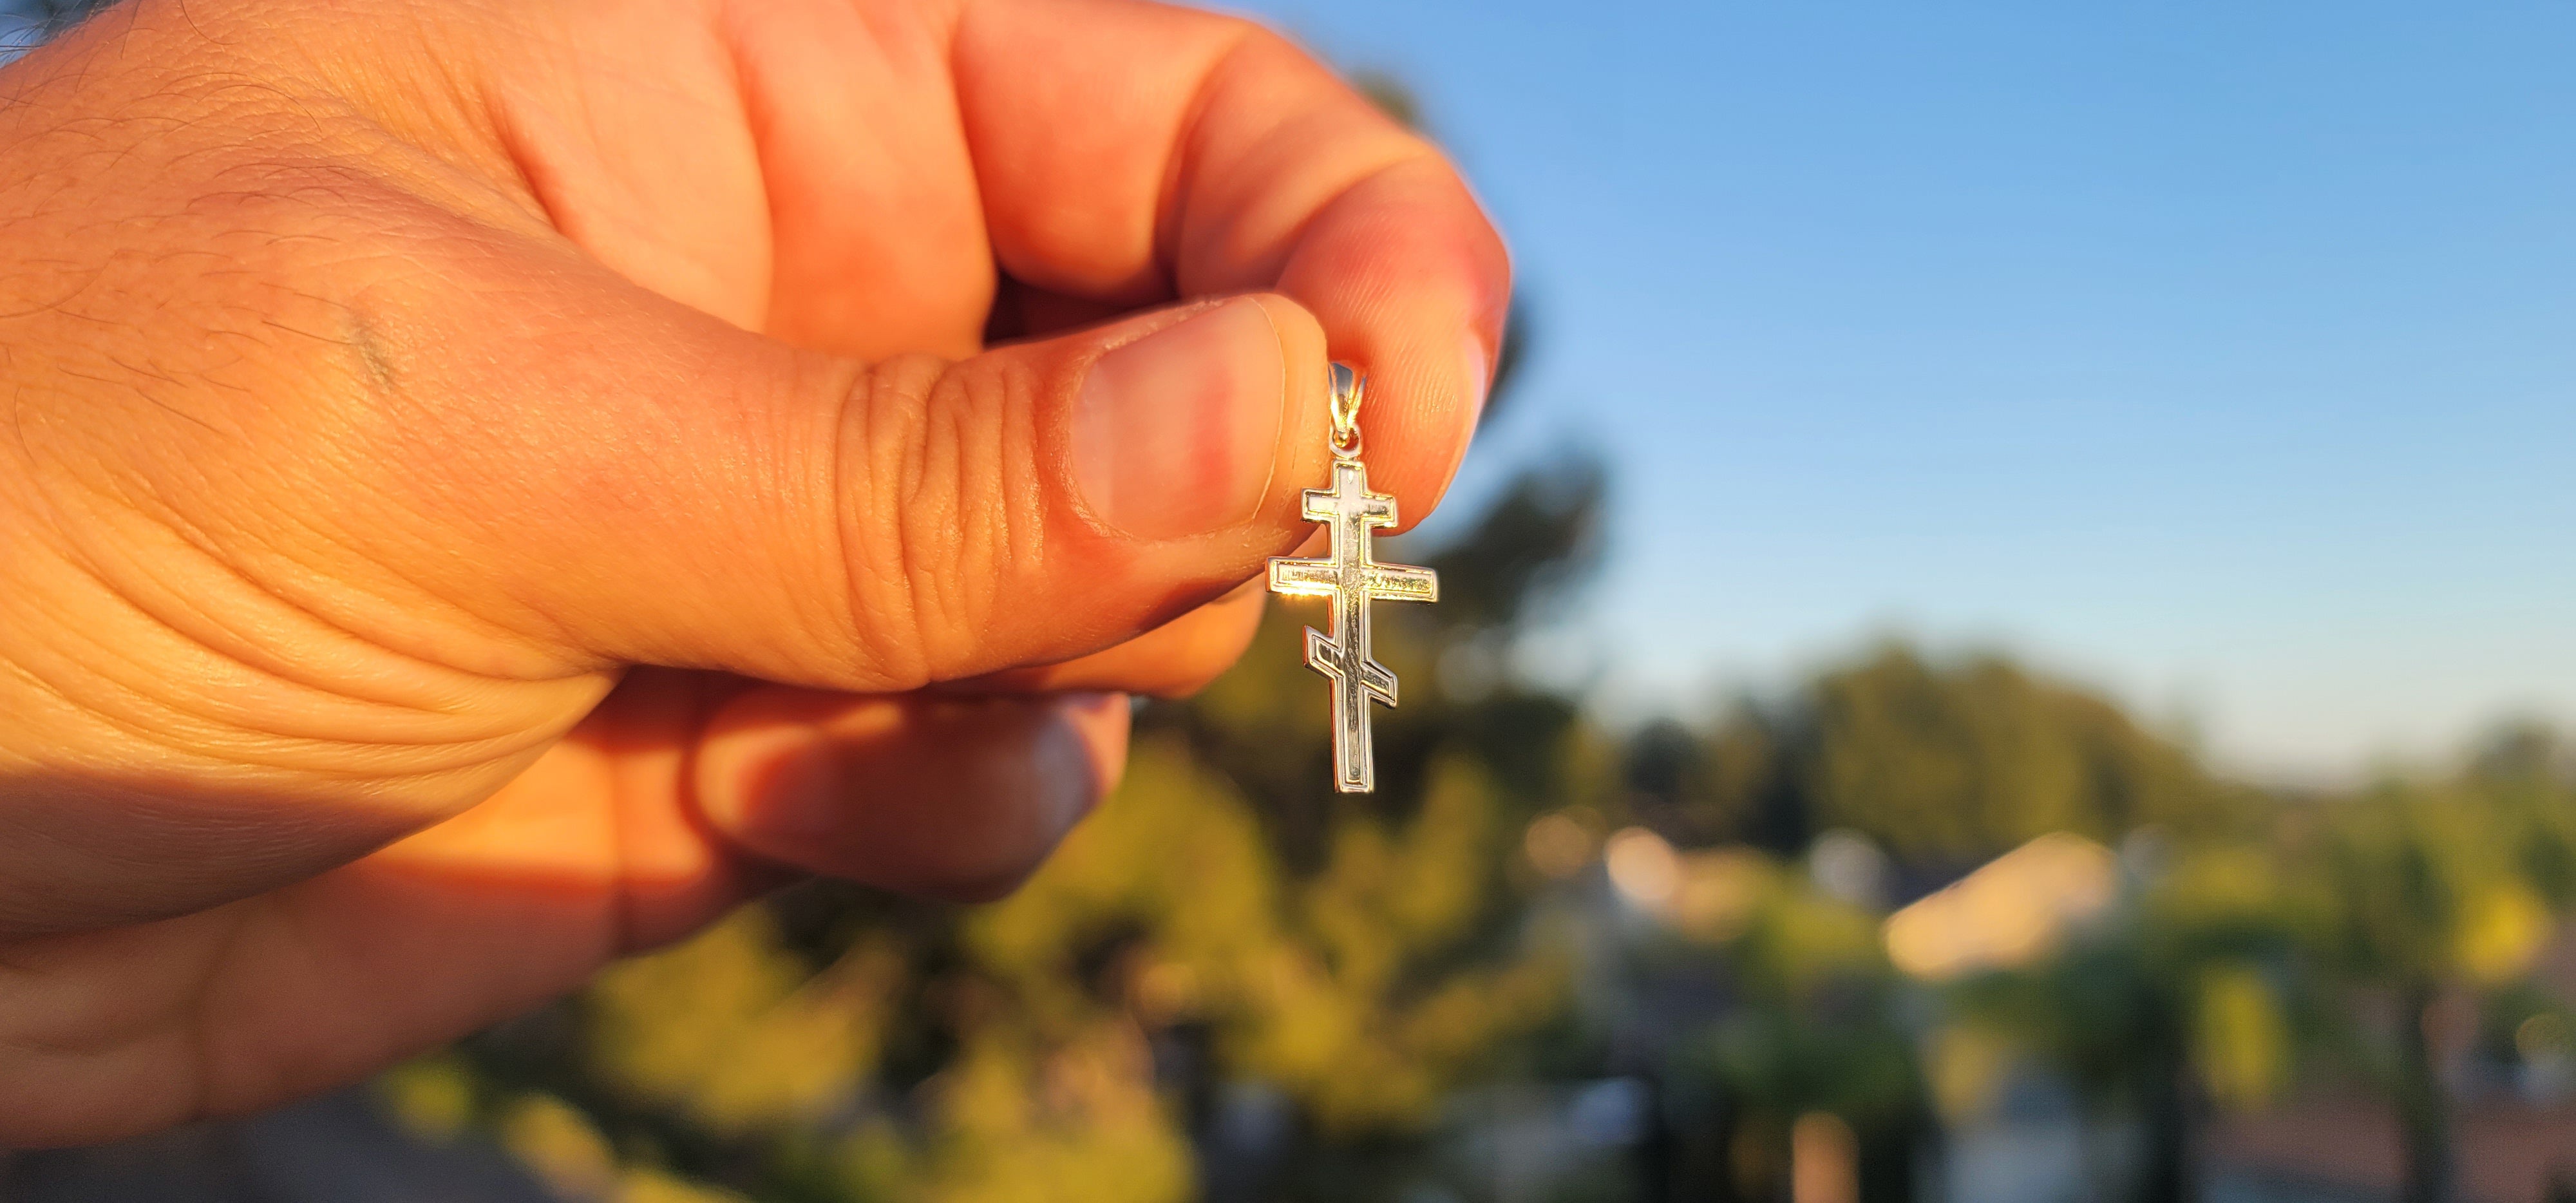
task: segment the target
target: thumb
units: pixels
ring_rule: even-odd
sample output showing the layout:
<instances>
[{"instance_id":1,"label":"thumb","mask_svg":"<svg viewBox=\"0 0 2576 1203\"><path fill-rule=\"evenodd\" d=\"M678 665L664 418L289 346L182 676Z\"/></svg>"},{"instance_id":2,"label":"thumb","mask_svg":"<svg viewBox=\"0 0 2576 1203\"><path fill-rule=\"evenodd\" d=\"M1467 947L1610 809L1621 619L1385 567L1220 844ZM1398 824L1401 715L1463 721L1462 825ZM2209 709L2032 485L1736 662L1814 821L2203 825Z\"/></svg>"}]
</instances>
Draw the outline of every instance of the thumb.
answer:
<instances>
[{"instance_id":1,"label":"thumb","mask_svg":"<svg viewBox=\"0 0 2576 1203\"><path fill-rule=\"evenodd\" d=\"M887 691L1081 655L1118 643L1221 594L1302 539L1297 490L1325 474L1325 342L1313 317L1288 299L1261 294L1172 309L952 362L911 356L870 364L799 352L632 291L624 316L577 324L581 336L512 334L487 341L486 354L446 356L464 375L439 391L473 399L474 426L412 451L438 467L431 512L459 515L482 563L476 608L559 641L573 657L713 669L841 690Z\"/></svg>"}]
</instances>

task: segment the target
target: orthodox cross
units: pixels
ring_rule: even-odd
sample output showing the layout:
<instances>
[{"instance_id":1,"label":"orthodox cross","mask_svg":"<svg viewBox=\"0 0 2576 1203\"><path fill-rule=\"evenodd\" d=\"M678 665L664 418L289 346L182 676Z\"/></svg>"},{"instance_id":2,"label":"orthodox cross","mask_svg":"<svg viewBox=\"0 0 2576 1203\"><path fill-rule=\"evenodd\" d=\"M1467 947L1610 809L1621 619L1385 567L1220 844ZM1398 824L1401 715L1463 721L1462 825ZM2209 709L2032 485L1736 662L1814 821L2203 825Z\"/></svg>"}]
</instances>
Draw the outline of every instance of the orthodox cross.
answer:
<instances>
[{"instance_id":1,"label":"orthodox cross","mask_svg":"<svg viewBox=\"0 0 2576 1203\"><path fill-rule=\"evenodd\" d=\"M1330 554L1323 558L1272 557L1269 561L1269 590L1285 596L1329 597L1333 605L1330 636L1311 627L1305 629L1305 663L1334 683L1332 707L1336 785L1342 792L1368 792L1375 786L1369 701L1396 706L1398 678L1371 657L1370 600L1436 602L1438 591L1437 573L1423 567L1375 564L1371 555L1372 530L1397 523L1395 498L1368 492L1364 466L1353 456L1334 461L1333 488L1303 491L1303 517L1308 521L1329 524Z\"/></svg>"}]
</instances>

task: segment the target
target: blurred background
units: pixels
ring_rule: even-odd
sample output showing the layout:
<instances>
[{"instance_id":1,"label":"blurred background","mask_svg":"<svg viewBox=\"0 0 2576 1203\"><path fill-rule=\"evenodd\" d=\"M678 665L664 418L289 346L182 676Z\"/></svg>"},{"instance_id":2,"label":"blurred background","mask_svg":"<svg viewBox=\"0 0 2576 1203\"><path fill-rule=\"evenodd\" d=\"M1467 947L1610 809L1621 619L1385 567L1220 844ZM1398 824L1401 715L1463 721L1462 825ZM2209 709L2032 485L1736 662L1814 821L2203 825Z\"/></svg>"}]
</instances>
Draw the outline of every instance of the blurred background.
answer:
<instances>
[{"instance_id":1,"label":"blurred background","mask_svg":"<svg viewBox=\"0 0 2576 1203\"><path fill-rule=\"evenodd\" d=\"M1297 656L1304 608L1278 605L1245 663L1197 699L1144 707L1127 782L1023 891L989 907L931 906L821 882L794 888L687 943L616 966L580 994L324 1100L103 1149L0 1155L0 1200L1094 1201L1950 1203L2570 1203L2576 1192L2576 562L2576 6L2533 5L1585 5L1277 0L1256 7L1454 151L1515 243L1524 291L1487 428L1444 510L1386 555L1441 570L1443 605L1379 608L1380 653L1408 684L1402 709L1379 712L1380 792L1331 793L1323 690ZM71 6L0 0L0 45L32 41Z\"/></svg>"}]
</instances>

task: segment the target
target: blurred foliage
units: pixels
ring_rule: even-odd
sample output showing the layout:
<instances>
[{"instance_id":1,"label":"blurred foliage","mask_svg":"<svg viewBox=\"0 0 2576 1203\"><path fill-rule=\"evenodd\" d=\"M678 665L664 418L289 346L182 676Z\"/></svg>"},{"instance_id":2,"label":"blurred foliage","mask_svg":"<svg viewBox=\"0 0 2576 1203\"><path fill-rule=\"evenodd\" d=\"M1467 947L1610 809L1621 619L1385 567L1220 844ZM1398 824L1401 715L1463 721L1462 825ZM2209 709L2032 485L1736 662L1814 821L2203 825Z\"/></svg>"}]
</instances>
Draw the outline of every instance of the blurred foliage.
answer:
<instances>
[{"instance_id":1,"label":"blurred foliage","mask_svg":"<svg viewBox=\"0 0 2576 1203\"><path fill-rule=\"evenodd\" d=\"M1913 1038L1899 1004L1903 983L1891 972L1879 936L1879 917L1851 903L1819 895L1794 873L1763 874L1760 895L1721 946L1735 1005L1678 1050L1674 1072L1686 1084L1696 1076L1716 1093L1698 1100L1699 1114L1682 1108L1683 1122L1700 1128L1715 1157L1683 1194L1752 1199L1776 1198L1789 1188L1796 1132L1814 1116L1830 1115L1858 1139L1862 1159L1853 1167L1863 1199L1905 1197L1913 1187L1912 1160L1929 1114Z\"/></svg>"},{"instance_id":2,"label":"blurred foliage","mask_svg":"<svg viewBox=\"0 0 2576 1203\"><path fill-rule=\"evenodd\" d=\"M1274 607L1243 664L1193 700L1141 708L1126 782L1019 893L985 908L934 907L820 882L792 889L679 946L613 967L578 997L386 1076L386 1099L425 1134L489 1133L568 1198L1000 1202L1505 1198L1488 1148L1516 1090L1634 1081L1648 1092L1613 1151L1552 1169L1568 1197L1782 1200L1801 1156L1832 1156L1866 1203L1913 1200L1944 1128L1975 1127L2034 1079L2061 1083L2081 1110L2105 1197L2164 1203L2198 1197L2198 1130L2318 1087L2374 1091L2400 1120L2414 1201L2454 1199L2454 1058L2473 1054L2499 1065L2576 1065L2576 1012L2532 974L2576 896L2576 762L2546 728L2510 726L2448 773L2393 777L2341 794L2273 794L2228 781L2106 701L1988 654L1941 656L1888 642L1698 728L1667 720L1617 735L1512 667L1523 636L1580 587L1596 560L1606 477L1582 457L1527 465L1465 527L1418 554L1449 578L1444 605L1382 608L1380 653L1408 683L1404 707L1379 713L1380 793L1332 793L1324 697L1297 655L1306 613ZM2030 839L2116 844L2114 902L2060 921L2013 960L1952 981L1908 978L1887 952L1887 911ZM1832 842L1883 854L1884 882L1844 882L1817 860Z\"/></svg>"},{"instance_id":3,"label":"blurred foliage","mask_svg":"<svg viewBox=\"0 0 2576 1203\"><path fill-rule=\"evenodd\" d=\"M2457 1197L2454 1116L2463 1055L2505 1064L2561 1053L2554 1025L2567 1004L2532 978L2571 901L2569 865L2576 852L2576 775L2545 732L2512 726L2450 776L2393 778L2347 795L2229 799L2237 820L2190 840L2152 839L2126 904L2053 958L1960 985L1950 1004L1986 1036L2060 1071L2109 1114L2143 1120L2149 1150L2133 1198L2169 1201L2197 1197L2189 1131L2210 1111L2253 1111L2282 1100L2298 1082L2356 1083L2386 1099L2399 1121L2410 1202L2439 1203ZM2461 1012L2482 1035L2446 1039L2447 1017Z\"/></svg>"},{"instance_id":4,"label":"blurred foliage","mask_svg":"<svg viewBox=\"0 0 2576 1203\"><path fill-rule=\"evenodd\" d=\"M1274 613L1245 664L1194 701L1142 710L1128 780L1021 892L982 909L937 908L819 883L795 889L680 946L614 967L575 1000L387 1076L385 1096L422 1132L488 1131L569 1197L972 1200L1393 1199L1432 1184L1461 1200L1499 1197L1492 1174L1445 1152L1502 1082L1579 1084L1618 1074L1652 1087L1628 1153L1564 1177L1583 1196L1779 1200L1800 1155L1847 1146L1858 1199L1911 1200L1943 1127L1977 1126L2035 1072L2070 1088L2093 1133L2133 1131L2131 1153L2094 1152L2115 1199L2197 1198L2196 1131L2320 1086L2375 1091L2400 1119L2415 1200L2454 1198L2452 1057L2566 1066L2576 1049L2576 1012L2534 974L2576 892L2576 771L2546 731L2511 727L2450 773L2396 777L2338 795L2273 795L2224 782L2099 700L1982 655L1946 659L1887 645L1700 729L1655 723L1620 738L1584 722L1575 703L1461 656L1507 657L1526 604L1388 610L1385 656L1428 688L1382 718L1383 793L1358 799L1329 791L1322 701L1294 656L1299 615ZM2118 842L2116 899L2009 963L1948 981L1907 978L1889 960L1885 907L1949 880L1971 852L2070 827ZM1798 829L1873 833L1917 881L1883 901L1833 884L1811 858L1747 844L1742 823L1703 821L1731 790L1731 816L1779 806ZM1432 558L1503 542L1494 525L1524 522L1559 540L1599 502L1563 503L1582 468L1534 468ZM1963 822L1920 821L1945 796L1978 800ZM1549 573L1497 571L1476 579L1534 591Z\"/></svg>"},{"instance_id":5,"label":"blurred foliage","mask_svg":"<svg viewBox=\"0 0 2576 1203\"><path fill-rule=\"evenodd\" d=\"M1865 834L1898 858L1927 866L1970 866L2042 834L2063 830L2107 840L2147 823L2196 834L2229 819L2231 790L2214 781L2186 750L2143 729L2099 696L2038 678L2000 656L1978 655L1938 664L1903 644L1889 643L1856 662L1826 669L1781 703L1741 703L1709 732L1689 732L1669 724L1650 730L1633 751L1630 775L1650 825L1685 844L1737 838L1792 853L1823 829L1842 828Z\"/></svg>"}]
</instances>

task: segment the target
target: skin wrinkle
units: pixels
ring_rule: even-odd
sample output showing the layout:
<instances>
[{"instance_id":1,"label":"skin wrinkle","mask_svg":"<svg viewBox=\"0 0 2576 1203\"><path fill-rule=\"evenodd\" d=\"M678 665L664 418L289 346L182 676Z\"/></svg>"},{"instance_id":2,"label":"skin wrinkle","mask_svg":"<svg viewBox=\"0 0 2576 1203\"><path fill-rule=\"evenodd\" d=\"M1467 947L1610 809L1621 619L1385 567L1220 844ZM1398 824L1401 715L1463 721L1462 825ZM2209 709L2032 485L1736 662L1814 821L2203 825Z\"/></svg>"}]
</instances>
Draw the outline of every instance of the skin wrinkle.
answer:
<instances>
[{"instance_id":1,"label":"skin wrinkle","mask_svg":"<svg viewBox=\"0 0 2576 1203\"><path fill-rule=\"evenodd\" d=\"M84 639L90 649L89 655L66 654L60 659L67 668L83 669L87 678L140 705L145 712L160 711L183 719L198 718L172 700L160 698L130 681L96 669L99 663L124 662L136 670L131 676L144 680L168 679L161 666L144 664L129 652L126 642ZM105 706L97 695L48 676L20 659L15 661L22 671L45 686L46 690L70 703L79 712L113 725L147 745L179 753L188 748L184 740L172 740L173 731L159 728L138 716L133 708L118 709ZM116 596L93 562L84 564L85 553L72 546L62 564L97 587L99 594ZM52 626L69 638L82 638L82 633L96 628L96 621L80 622L77 616L65 613ZM219 735L223 728L200 724L193 734ZM128 606L122 612L157 622L154 616ZM187 730L189 723L172 724L176 730ZM182 636L180 642L192 645L196 642ZM29 597L43 598L42 592L30 592Z\"/></svg>"},{"instance_id":2,"label":"skin wrinkle","mask_svg":"<svg viewBox=\"0 0 2576 1203\"><path fill-rule=\"evenodd\" d=\"M56 689L50 681L30 670L13 657L0 657L0 673L19 684L51 697L66 709L76 709L70 698ZM33 761L8 748L0 748L0 768L24 768L32 766Z\"/></svg>"},{"instance_id":3,"label":"skin wrinkle","mask_svg":"<svg viewBox=\"0 0 2576 1203\"><path fill-rule=\"evenodd\" d=\"M403 401L389 351L371 333L371 324L359 305L295 290L295 295L334 310L351 337L334 337L281 326L281 330L287 330L344 351L358 368L353 377L372 398L377 411ZM287 513L279 516L290 525L339 549L346 555L363 559L363 552L348 538L336 538L322 524ZM351 624L326 618L309 605L302 605L277 587L275 582L267 582L280 600L331 631L339 631L353 639L363 639L363 633L349 628ZM397 569L385 569L409 588L416 598L432 598L436 593ZM299 562L299 558L277 541L265 541L265 545L284 562ZM217 554L202 538L190 538L209 554ZM411 657L424 666L428 659ZM337 440L327 440L326 446L337 446ZM350 471L350 477L362 477L357 471ZM379 598L379 603L389 604L389 598ZM439 665L455 671L457 665ZM491 680L501 680L494 675L483 675Z\"/></svg>"},{"instance_id":4,"label":"skin wrinkle","mask_svg":"<svg viewBox=\"0 0 2576 1203\"><path fill-rule=\"evenodd\" d=\"M796 598L798 634L811 645L828 646L850 642L841 632L857 629L847 525L841 517L845 486L842 441L845 436L847 407L867 378L866 371L841 358L799 355L792 389L802 394L843 396L843 407L823 415L812 438L793 431L782 444L806 453L793 477L805 487L781 491L782 498L803 497L802 505L786 505L779 520L785 529L808 528L817 523L828 523L833 532L828 551L818 557L810 588L800 590Z\"/></svg>"},{"instance_id":5,"label":"skin wrinkle","mask_svg":"<svg viewBox=\"0 0 2576 1203\"><path fill-rule=\"evenodd\" d=\"M798 381L826 397L841 397L822 444L822 498L808 512L832 523L832 552L838 559L823 576L830 595L814 603L827 621L817 620L818 644L838 644L842 628L853 632L856 641L849 654L884 666L885 647L866 647L866 623L860 620L860 598L867 594L858 581L858 553L853 545L855 522L844 511L861 486L849 481L854 427L861 444L866 438L866 410L877 385L873 368L837 358L811 358L803 363L832 363L832 368L817 385Z\"/></svg>"},{"instance_id":6,"label":"skin wrinkle","mask_svg":"<svg viewBox=\"0 0 2576 1203\"><path fill-rule=\"evenodd\" d=\"M271 518L297 524L339 549L348 558L370 563L373 570L408 588L415 600L407 604L416 611L422 599L433 599L455 617L467 620L481 628L480 635L495 644L523 642L536 633L529 628L542 614L524 610L516 622L507 624L446 601L440 590L404 567L403 558L369 554L359 540L336 534L293 513L279 513ZM496 682L558 680L595 674L600 668L594 656L575 654L575 641L558 626L549 641L558 650L543 657L548 663L528 662L512 670L463 668L451 657L437 662ZM300 601L275 578L263 582L286 600L337 630L382 643L390 634L383 628L360 632L349 621L324 617L310 601ZM342 454L353 454L361 435L353 430L349 437L324 444L329 449ZM379 390L382 408L412 404L396 390ZM381 607L391 607L391 599L369 591L359 595ZM378 513L378 543L392 527L381 524L389 515ZM352 463L347 474L355 481L365 472L362 464ZM298 559L280 548L279 555L291 563ZM362 311L348 307L353 317ZM422 562L437 562L433 555Z\"/></svg>"},{"instance_id":7,"label":"skin wrinkle","mask_svg":"<svg viewBox=\"0 0 2576 1203\"><path fill-rule=\"evenodd\" d=\"M114 729L146 747L205 766L283 772L309 778L404 782L436 780L511 758L559 737L562 729L544 725L484 737L431 740L371 739L354 731L332 736L296 736L252 729L169 699L135 682L96 672L90 678L110 691L106 696L46 677L18 660L13 666L86 717ZM93 643L91 660L122 660L139 670L135 675L146 681L160 676L116 647ZM386 751L400 751L413 771L388 776L381 762ZM298 751L337 753L329 760L318 760L296 755ZM446 756L423 756L432 749L448 749ZM111 705L109 697L125 699L129 706Z\"/></svg>"},{"instance_id":8,"label":"skin wrinkle","mask_svg":"<svg viewBox=\"0 0 2576 1203\"><path fill-rule=\"evenodd\" d=\"M936 379L922 422L926 435L912 444L904 491L904 538L897 546L911 591L917 641L928 668L923 684L947 674L948 668L970 652L979 626L971 586L960 588L959 582L988 580L1000 564L991 555L982 514L963 493L973 478L969 467L976 428L995 420L992 389L972 370L952 363Z\"/></svg>"},{"instance_id":9,"label":"skin wrinkle","mask_svg":"<svg viewBox=\"0 0 2576 1203\"><path fill-rule=\"evenodd\" d=\"M64 667L80 674L77 679L54 679L31 667L45 682L50 693L73 702L79 712L116 727L150 749L189 756L234 746L257 735L210 720L177 700L164 697L137 682L166 680L162 666L147 664L123 644L89 640L86 653L67 653L55 658ZM123 675L101 670L100 664L121 664L134 671ZM235 764L229 757L207 756L211 763Z\"/></svg>"},{"instance_id":10,"label":"skin wrinkle","mask_svg":"<svg viewBox=\"0 0 2576 1203\"><path fill-rule=\"evenodd\" d=\"M167 751L187 747L224 750L221 763L323 776L380 776L385 753L398 753L415 768L411 775L439 775L511 758L560 734L546 725L531 726L523 714L491 713L461 730L435 733L425 728L407 737L352 711L325 688L297 683L249 668L252 679L205 691L153 691L144 683L161 678L152 665L103 646L94 646L93 659L118 658L138 670L131 681L101 673L95 678L144 708L126 708L124 724ZM298 700L308 694L317 708L308 721L255 726L249 721ZM478 717L394 704L392 718L418 714L445 722ZM290 688L284 697L258 696L248 705L234 691L261 691L273 682ZM143 716L155 709L176 721L152 724ZM92 697L82 704L106 717L102 700Z\"/></svg>"},{"instance_id":11,"label":"skin wrinkle","mask_svg":"<svg viewBox=\"0 0 2576 1203\"><path fill-rule=\"evenodd\" d=\"M555 171L532 150L534 135L506 96L497 93L484 97L484 110L505 157L517 173L529 201L537 210L548 227L557 231L569 230L568 215L554 198L558 195Z\"/></svg>"},{"instance_id":12,"label":"skin wrinkle","mask_svg":"<svg viewBox=\"0 0 2576 1203\"><path fill-rule=\"evenodd\" d=\"M390 646L383 631L366 632L331 618L301 601L274 576L257 582L233 568L236 577L254 592L263 594L293 616L307 620L315 627L358 644L387 653L382 662L399 669L411 666L464 678L462 686L520 684L572 681L596 675L596 668L568 669L546 674L483 672L455 663L457 657L433 659ZM448 690L452 700L444 704L406 701L390 692L363 691L350 674L324 679L287 675L295 662L271 658L255 666L301 684L350 692L361 699L428 713L458 715L453 696L458 690ZM218 543L193 526L178 521L174 513L164 518L186 543L220 567L228 568ZM434 594L428 588L406 580L425 598ZM279 558L293 562L281 546L270 548ZM327 533L317 526L308 529L327 538ZM390 599L375 598L380 604L391 605Z\"/></svg>"},{"instance_id":13,"label":"skin wrinkle","mask_svg":"<svg viewBox=\"0 0 2576 1203\"><path fill-rule=\"evenodd\" d=\"M963 567L963 534L955 515L959 444L957 410L975 406L982 398L959 377L954 364L939 365L920 395L904 394L913 407L904 423L911 434L899 444L891 544L875 553L893 559L893 577L901 581L908 620L906 642L917 651L918 667L902 684L910 689L935 681L953 653L959 625L941 586L941 573Z\"/></svg>"},{"instance_id":14,"label":"skin wrinkle","mask_svg":"<svg viewBox=\"0 0 2576 1203\"><path fill-rule=\"evenodd\" d=\"M1002 562L1041 576L1047 551L1048 493L1044 481L1061 479L1060 466L1043 455L1046 444L1038 435L1042 416L1048 409L1041 401L1042 382L1016 365L1007 365L1002 373L1015 416L997 434L1003 445L998 452L999 464L1033 464L1032 472L996 471L995 481L1004 498L997 508L1003 530ZM1070 422L1059 419L1058 432L1069 432ZM1061 416L1071 407L1055 406L1054 411Z\"/></svg>"},{"instance_id":15,"label":"skin wrinkle","mask_svg":"<svg viewBox=\"0 0 2576 1203\"><path fill-rule=\"evenodd\" d=\"M985 362L970 362L956 370L979 403L949 416L956 457L950 488L953 527L961 537L944 593L949 597L951 652L943 677L977 669L998 649L983 645L1005 581L1043 571L1046 514L1026 514L1006 505L1013 479L1029 476L1034 456L1011 454L1016 439L1034 424L1027 398L1016 373Z\"/></svg>"},{"instance_id":16,"label":"skin wrinkle","mask_svg":"<svg viewBox=\"0 0 2576 1203\"><path fill-rule=\"evenodd\" d=\"M79 709L150 745L170 750L220 748L227 752L214 763L332 777L378 774L373 764L335 766L294 755L295 747L451 748L450 756L425 761L412 776L435 777L518 755L556 734L541 724L529 731L522 716L495 714L485 720L500 729L489 735L460 734L441 739L370 739L352 730L300 738L274 728L259 733L235 720L247 715L237 708L187 706L185 694L174 696L147 688L145 682L164 679L163 672L129 654L125 642L93 643L91 655L65 657L66 665L124 661L135 669L131 681L95 671L89 676L144 709L107 707L97 695L42 676L24 663L15 666ZM349 698L347 679L324 683L296 680L211 651L232 668L293 686ZM124 596L131 592L114 588L100 564L72 544L63 565L82 574L108 596ZM189 647L205 647L162 613L129 601L124 611L153 623ZM378 703L432 716L463 717L453 712L386 702ZM156 712L189 721L156 724L141 716ZM66 633L84 629L81 623L55 623ZM253 754L264 740L273 750L267 755ZM201 535L189 540L208 551ZM264 596L256 586L249 586L249 595ZM268 598L284 605L284 599L267 592ZM221 568L220 559L209 556L209 563ZM367 646L353 634L352 643Z\"/></svg>"},{"instance_id":17,"label":"skin wrinkle","mask_svg":"<svg viewBox=\"0 0 2576 1203\"><path fill-rule=\"evenodd\" d=\"M862 371L845 395L843 419L836 426L843 444L835 452L835 464L857 466L858 483L842 480L841 553L851 588L850 623L879 688L896 692L930 680L919 636L923 626L906 569L907 556L872 553L873 543L902 544L910 453L928 401L919 393L930 386L922 377L939 369L924 356L899 356Z\"/></svg>"},{"instance_id":18,"label":"skin wrinkle","mask_svg":"<svg viewBox=\"0 0 2576 1203\"><path fill-rule=\"evenodd\" d=\"M129 494L120 499L125 508L146 518L202 555L206 566L228 574L241 595L265 600L278 610L346 639L351 646L377 649L377 661L402 676L415 666L493 684L531 680L526 676L507 677L458 669L453 664L422 659L385 646L381 633L362 632L300 604L271 577L257 582L247 576L223 552L224 544L166 503L145 507L143 499ZM407 710L461 717L455 706L406 701L394 694L362 689L358 680L388 675L381 672L354 677L347 672L327 677L293 674L296 662L272 657L255 664L227 654L223 659L287 683L328 692L336 692ZM65 548L80 558L73 564L104 592L134 605L133 588L118 588L115 582L124 578L74 542ZM167 613L137 606L137 612L175 633L185 642L203 647L203 642ZM68 530L58 496L48 508L58 530ZM160 592L176 601L185 602L192 589L173 586ZM574 673L550 679L569 680L585 674ZM253 534L245 530L234 539Z\"/></svg>"},{"instance_id":19,"label":"skin wrinkle","mask_svg":"<svg viewBox=\"0 0 2576 1203\"><path fill-rule=\"evenodd\" d=\"M251 768L275 766L246 765L191 749L169 749L163 746L167 732L99 707L93 703L76 698L60 684L38 678L46 692L69 702L80 716L129 737L141 746L160 748L167 754L179 755L181 767L201 767L189 765L190 758L199 761L201 765L223 768Z\"/></svg>"}]
</instances>

